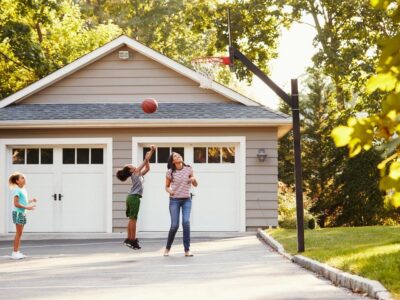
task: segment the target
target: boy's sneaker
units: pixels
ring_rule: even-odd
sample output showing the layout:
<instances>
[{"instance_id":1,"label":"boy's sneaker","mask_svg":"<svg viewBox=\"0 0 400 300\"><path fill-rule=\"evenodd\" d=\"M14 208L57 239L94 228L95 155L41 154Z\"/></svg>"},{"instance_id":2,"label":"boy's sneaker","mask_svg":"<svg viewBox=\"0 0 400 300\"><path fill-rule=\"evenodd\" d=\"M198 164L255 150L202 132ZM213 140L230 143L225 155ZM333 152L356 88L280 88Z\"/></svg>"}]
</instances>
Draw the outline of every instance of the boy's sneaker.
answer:
<instances>
[{"instance_id":1,"label":"boy's sneaker","mask_svg":"<svg viewBox=\"0 0 400 300\"><path fill-rule=\"evenodd\" d=\"M23 259L24 257L21 253L17 252L12 252L11 258L15 260Z\"/></svg>"},{"instance_id":2,"label":"boy's sneaker","mask_svg":"<svg viewBox=\"0 0 400 300\"><path fill-rule=\"evenodd\" d=\"M128 238L124 240L123 244L130 248L132 248L131 241L132 240L129 240Z\"/></svg>"},{"instance_id":3,"label":"boy's sneaker","mask_svg":"<svg viewBox=\"0 0 400 300\"><path fill-rule=\"evenodd\" d=\"M131 248L135 250L141 249L141 248L139 244L139 240L137 239L133 240L131 240L130 243Z\"/></svg>"}]
</instances>

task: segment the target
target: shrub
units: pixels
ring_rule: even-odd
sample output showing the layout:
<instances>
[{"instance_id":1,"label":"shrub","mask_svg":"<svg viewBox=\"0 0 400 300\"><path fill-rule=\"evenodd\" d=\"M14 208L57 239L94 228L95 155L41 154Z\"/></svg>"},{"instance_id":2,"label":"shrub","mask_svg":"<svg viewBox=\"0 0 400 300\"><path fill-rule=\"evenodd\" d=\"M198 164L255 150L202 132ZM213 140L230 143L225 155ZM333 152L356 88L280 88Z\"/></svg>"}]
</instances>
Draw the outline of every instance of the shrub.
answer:
<instances>
[{"instance_id":1,"label":"shrub","mask_svg":"<svg viewBox=\"0 0 400 300\"><path fill-rule=\"evenodd\" d=\"M292 228L290 229L296 228L296 208L295 195L293 189L281 182L279 182L278 195L278 223L280 227L285 228ZM308 202L306 199L304 207L304 228L314 229L316 226L315 217L308 210Z\"/></svg>"}]
</instances>

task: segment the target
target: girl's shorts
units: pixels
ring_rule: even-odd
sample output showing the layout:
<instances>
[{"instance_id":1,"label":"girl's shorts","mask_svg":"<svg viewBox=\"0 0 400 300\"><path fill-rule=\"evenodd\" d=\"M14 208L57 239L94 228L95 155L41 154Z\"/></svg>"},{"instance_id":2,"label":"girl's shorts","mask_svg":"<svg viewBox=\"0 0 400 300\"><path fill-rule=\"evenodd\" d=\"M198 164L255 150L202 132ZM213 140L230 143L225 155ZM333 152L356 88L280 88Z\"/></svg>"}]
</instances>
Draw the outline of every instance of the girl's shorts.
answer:
<instances>
[{"instance_id":1,"label":"girl's shorts","mask_svg":"<svg viewBox=\"0 0 400 300\"><path fill-rule=\"evenodd\" d=\"M13 222L14 224L25 225L27 221L25 213L22 213L17 211L13 211L12 214Z\"/></svg>"}]
</instances>

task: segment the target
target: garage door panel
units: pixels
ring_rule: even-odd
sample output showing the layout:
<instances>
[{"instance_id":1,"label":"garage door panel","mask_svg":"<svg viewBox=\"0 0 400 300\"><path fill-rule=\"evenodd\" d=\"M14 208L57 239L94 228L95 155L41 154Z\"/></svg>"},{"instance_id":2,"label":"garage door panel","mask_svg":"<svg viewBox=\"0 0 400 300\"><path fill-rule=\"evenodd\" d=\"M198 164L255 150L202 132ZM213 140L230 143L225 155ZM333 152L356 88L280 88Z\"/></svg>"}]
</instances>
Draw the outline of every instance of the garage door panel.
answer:
<instances>
[{"instance_id":1,"label":"garage door panel","mask_svg":"<svg viewBox=\"0 0 400 300\"><path fill-rule=\"evenodd\" d=\"M169 203L169 199L168 195L165 191L165 171L152 171L145 176L144 185L144 192L141 204L138 221L138 229L142 231L164 231L168 230L170 226Z\"/></svg>"},{"instance_id":2,"label":"garage door panel","mask_svg":"<svg viewBox=\"0 0 400 300\"><path fill-rule=\"evenodd\" d=\"M60 231L69 232L99 232L104 231L104 200L105 188L104 175L95 173L91 174L71 173L62 174L62 195L61 218Z\"/></svg>"},{"instance_id":3,"label":"garage door panel","mask_svg":"<svg viewBox=\"0 0 400 300\"><path fill-rule=\"evenodd\" d=\"M236 231L238 227L238 194L235 188L237 185L237 177L235 173L229 172L220 172L216 173L202 172L197 172L196 176L199 182L199 186L194 191L192 211L193 219L193 229L201 231ZM227 183L231 183L231 187L227 189Z\"/></svg>"}]
</instances>

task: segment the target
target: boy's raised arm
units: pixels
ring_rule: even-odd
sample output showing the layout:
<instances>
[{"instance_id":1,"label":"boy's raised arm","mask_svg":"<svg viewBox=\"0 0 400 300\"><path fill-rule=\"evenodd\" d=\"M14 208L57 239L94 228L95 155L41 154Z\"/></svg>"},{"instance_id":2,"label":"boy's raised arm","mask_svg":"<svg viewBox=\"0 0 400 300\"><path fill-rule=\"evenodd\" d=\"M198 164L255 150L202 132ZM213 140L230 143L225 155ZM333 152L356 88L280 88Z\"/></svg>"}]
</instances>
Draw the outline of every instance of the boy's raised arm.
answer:
<instances>
[{"instance_id":1,"label":"boy's raised arm","mask_svg":"<svg viewBox=\"0 0 400 300\"><path fill-rule=\"evenodd\" d=\"M149 166L149 162L152 156L155 151L156 147L153 145L151 145L151 150L147 152L143 161L135 170L135 172L143 175L147 173L150 168ZM142 170L147 166L148 166L148 170L143 174L144 171Z\"/></svg>"}]
</instances>

